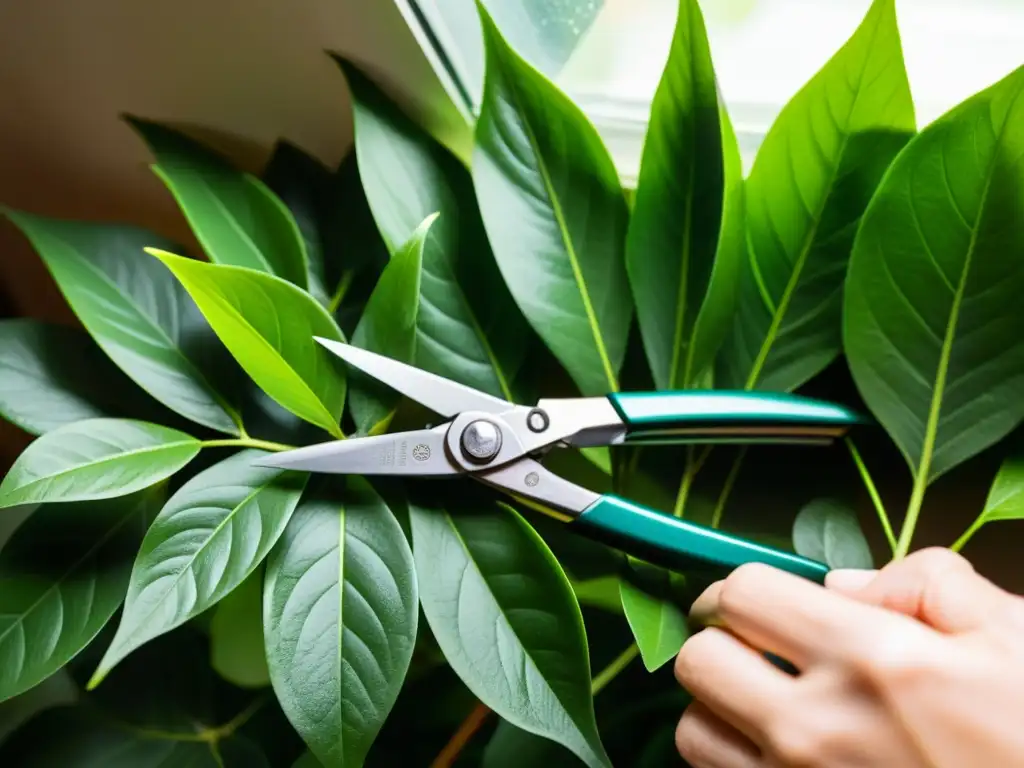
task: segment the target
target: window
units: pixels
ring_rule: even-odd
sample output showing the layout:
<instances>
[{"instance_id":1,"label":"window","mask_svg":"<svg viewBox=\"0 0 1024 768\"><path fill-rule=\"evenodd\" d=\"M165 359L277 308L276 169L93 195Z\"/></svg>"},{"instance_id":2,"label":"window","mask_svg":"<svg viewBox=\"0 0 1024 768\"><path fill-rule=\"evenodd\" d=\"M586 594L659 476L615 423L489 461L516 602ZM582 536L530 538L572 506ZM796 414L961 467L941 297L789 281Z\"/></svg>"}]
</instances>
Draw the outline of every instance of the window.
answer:
<instances>
[{"instance_id":1,"label":"window","mask_svg":"<svg viewBox=\"0 0 1024 768\"><path fill-rule=\"evenodd\" d=\"M677 0L486 0L486 5L507 38L517 50L554 81L582 107L600 131L626 184L635 181L650 102L665 62L675 21ZM788 99L848 39L868 8L871 0L701 0L716 68L748 168L765 132ZM896 0L906 62L921 126L1024 63L1024 3L1019 0ZM452 97L469 117L475 112L483 85L483 54L474 0L398 0L409 23Z\"/></svg>"}]
</instances>

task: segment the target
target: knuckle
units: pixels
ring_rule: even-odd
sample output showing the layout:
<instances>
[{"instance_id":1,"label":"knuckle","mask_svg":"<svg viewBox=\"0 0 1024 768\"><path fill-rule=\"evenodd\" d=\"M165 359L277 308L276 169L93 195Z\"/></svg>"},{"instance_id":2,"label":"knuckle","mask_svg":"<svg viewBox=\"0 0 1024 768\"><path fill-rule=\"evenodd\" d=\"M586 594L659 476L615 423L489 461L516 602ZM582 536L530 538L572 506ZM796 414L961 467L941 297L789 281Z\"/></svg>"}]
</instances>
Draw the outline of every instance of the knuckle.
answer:
<instances>
[{"instance_id":1,"label":"knuckle","mask_svg":"<svg viewBox=\"0 0 1024 768\"><path fill-rule=\"evenodd\" d=\"M758 563L746 563L737 568L723 581L719 596L719 607L724 615L734 614L742 611L753 602L757 602L764 589L766 573L771 567Z\"/></svg>"},{"instance_id":2,"label":"knuckle","mask_svg":"<svg viewBox=\"0 0 1024 768\"><path fill-rule=\"evenodd\" d=\"M871 643L865 644L857 657L856 672L877 690L892 689L895 685L904 686L916 680L928 678L931 674L931 665L921 646L920 639L903 632L884 632Z\"/></svg>"},{"instance_id":3,"label":"knuckle","mask_svg":"<svg viewBox=\"0 0 1024 768\"><path fill-rule=\"evenodd\" d=\"M815 731L791 719L780 717L768 725L764 732L765 749L771 755L773 763L793 768L821 765L824 754L823 742Z\"/></svg>"},{"instance_id":4,"label":"knuckle","mask_svg":"<svg viewBox=\"0 0 1024 768\"><path fill-rule=\"evenodd\" d=\"M929 547L910 554L905 560L906 564L929 576L941 577L952 573L963 572L969 570L973 571L973 568L965 558L949 549L938 547Z\"/></svg>"}]
</instances>

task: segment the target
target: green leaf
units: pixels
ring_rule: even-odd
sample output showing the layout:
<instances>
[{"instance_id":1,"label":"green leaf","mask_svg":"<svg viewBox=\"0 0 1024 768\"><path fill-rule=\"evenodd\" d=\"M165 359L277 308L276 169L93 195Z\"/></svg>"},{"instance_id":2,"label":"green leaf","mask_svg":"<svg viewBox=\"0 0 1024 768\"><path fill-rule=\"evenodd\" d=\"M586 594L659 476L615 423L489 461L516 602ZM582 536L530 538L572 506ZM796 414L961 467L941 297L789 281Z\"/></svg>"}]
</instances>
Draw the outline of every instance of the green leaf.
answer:
<instances>
[{"instance_id":1,"label":"green leaf","mask_svg":"<svg viewBox=\"0 0 1024 768\"><path fill-rule=\"evenodd\" d=\"M422 607L429 624L452 669L481 701L513 725L564 745L590 766L611 765L597 730L590 687L588 647L580 610L564 572L541 538L516 511L470 493L461 492L458 497L443 501L410 500L410 515Z\"/></svg>"},{"instance_id":2,"label":"green leaf","mask_svg":"<svg viewBox=\"0 0 1024 768\"><path fill-rule=\"evenodd\" d=\"M158 161L152 169L173 194L205 252L212 262L249 268L278 276L304 289L307 285L307 256L300 230L288 209L260 180L235 168L222 156L173 128L130 116L128 121L144 140Z\"/></svg>"},{"instance_id":3,"label":"green leaf","mask_svg":"<svg viewBox=\"0 0 1024 768\"><path fill-rule=\"evenodd\" d=\"M443 146L396 106L367 76L351 63L336 57L352 92L356 151L364 191L382 236L392 253L404 245L429 215L440 214L424 247L420 305L417 323L416 366L506 399L512 399L512 383L524 357L529 328L504 282L488 242L468 169Z\"/></svg>"},{"instance_id":4,"label":"green leaf","mask_svg":"<svg viewBox=\"0 0 1024 768\"><path fill-rule=\"evenodd\" d=\"M637 311L637 317L653 379L658 389L679 389L692 387L692 338L696 319L706 296L719 239L725 194L724 148L716 79L701 10L696 0L681 0L668 58L652 103L627 239L626 262Z\"/></svg>"},{"instance_id":5,"label":"green leaf","mask_svg":"<svg viewBox=\"0 0 1024 768\"><path fill-rule=\"evenodd\" d=\"M715 384L721 387L791 391L824 369L840 352L843 279L860 217L887 167L915 130L914 108L905 68L893 0L874 0L858 29L820 71L784 107L760 146L745 187L744 212L749 253L738 288L738 311L722 351Z\"/></svg>"},{"instance_id":6,"label":"green leaf","mask_svg":"<svg viewBox=\"0 0 1024 768\"><path fill-rule=\"evenodd\" d=\"M106 354L136 383L164 405L195 422L226 433L240 435L238 415L206 377L220 369L219 355L227 356L188 295L163 265L144 256L146 246L174 248L173 244L143 230L125 226L52 220L6 209L6 215L23 232L40 255L75 314Z\"/></svg>"},{"instance_id":7,"label":"green leaf","mask_svg":"<svg viewBox=\"0 0 1024 768\"><path fill-rule=\"evenodd\" d=\"M1024 261L1010 255L1024 253L1024 223L1020 207L1024 186L1024 66L947 113L923 130L897 158L866 212L854 248L845 292L844 339L851 372L863 399L904 455L920 488L1009 434L1024 418L1020 382L1024 374L1024 316L1019 309L1024 283Z\"/></svg>"},{"instance_id":8,"label":"green leaf","mask_svg":"<svg viewBox=\"0 0 1024 768\"><path fill-rule=\"evenodd\" d=\"M117 368L87 334L75 328L49 324L25 318L0 320L0 416L31 434L38 435L76 421L106 416L121 416L153 420L171 415L151 399Z\"/></svg>"},{"instance_id":9,"label":"green leaf","mask_svg":"<svg viewBox=\"0 0 1024 768\"><path fill-rule=\"evenodd\" d=\"M641 653L641 657L647 670L653 672L677 655L689 635L688 625L683 611L676 605L657 595L653 594L623 578L620 582L620 595L622 607Z\"/></svg>"},{"instance_id":10,"label":"green leaf","mask_svg":"<svg viewBox=\"0 0 1024 768\"><path fill-rule=\"evenodd\" d=\"M92 641L123 602L133 559L148 526L165 495L161 487L114 500L42 505L21 525L0 552L0 701L28 690L57 671Z\"/></svg>"},{"instance_id":11,"label":"green leaf","mask_svg":"<svg viewBox=\"0 0 1024 768\"><path fill-rule=\"evenodd\" d=\"M130 494L166 479L190 462L199 453L201 442L175 429L136 420L108 418L98 418L75 422L47 433L35 439L18 458L0 485L0 508L32 503L81 501L107 499Z\"/></svg>"},{"instance_id":12,"label":"green leaf","mask_svg":"<svg viewBox=\"0 0 1024 768\"><path fill-rule=\"evenodd\" d=\"M146 249L168 267L189 292L215 332L250 377L277 403L309 422L341 438L339 424L345 393L345 379L340 366L314 339L315 335L342 342L342 334L324 308L303 291L279 278L240 267L210 264L155 249Z\"/></svg>"},{"instance_id":13,"label":"green leaf","mask_svg":"<svg viewBox=\"0 0 1024 768\"><path fill-rule=\"evenodd\" d=\"M269 685L270 680L263 640L262 624L262 569L256 569L239 585L222 599L215 607L210 626L210 639L211 665L222 678L242 688L260 688Z\"/></svg>"},{"instance_id":14,"label":"green leaf","mask_svg":"<svg viewBox=\"0 0 1024 768\"><path fill-rule=\"evenodd\" d=\"M562 768L574 768L586 765L577 756L565 749L562 745L540 737L516 727L502 719L498 724L486 746L480 764L482 768L521 768L525 766L558 766Z\"/></svg>"},{"instance_id":15,"label":"green leaf","mask_svg":"<svg viewBox=\"0 0 1024 768\"><path fill-rule=\"evenodd\" d=\"M1012 520L1024 518L1024 458L1016 454L1008 458L1002 464L986 499L982 514L983 522L999 520Z\"/></svg>"},{"instance_id":16,"label":"green leaf","mask_svg":"<svg viewBox=\"0 0 1024 768\"><path fill-rule=\"evenodd\" d=\"M360 766L395 702L411 660L417 632L417 587L410 548L399 524L373 488L364 479L352 476L321 485L320 492L304 500L269 560L264 592L264 634L274 690L289 720L324 766Z\"/></svg>"},{"instance_id":17,"label":"green leaf","mask_svg":"<svg viewBox=\"0 0 1024 768\"><path fill-rule=\"evenodd\" d=\"M23 726L0 750L0 764L25 768L168 768L230 768L217 760L208 744L197 741L184 741L149 737L146 733L116 723L85 707L62 706L43 711Z\"/></svg>"},{"instance_id":18,"label":"green leaf","mask_svg":"<svg viewBox=\"0 0 1024 768\"><path fill-rule=\"evenodd\" d=\"M508 47L485 10L478 3L486 52L486 74L483 101L476 126L472 174L486 230L504 279L523 314L585 395L601 395L618 389L618 374L624 358L632 315L632 304L624 257L628 209L615 167L595 128L572 101Z\"/></svg>"},{"instance_id":19,"label":"green leaf","mask_svg":"<svg viewBox=\"0 0 1024 768\"><path fill-rule=\"evenodd\" d=\"M798 514L793 525L792 536L794 549L798 554L824 563L833 568L873 569L874 563L869 546L860 527L856 514L841 502L831 499L815 499L806 505Z\"/></svg>"},{"instance_id":20,"label":"green leaf","mask_svg":"<svg viewBox=\"0 0 1024 768\"><path fill-rule=\"evenodd\" d=\"M601 576L573 582L572 587L577 600L580 604L602 609L614 613L622 614L623 610L620 598L620 580L615 576Z\"/></svg>"},{"instance_id":21,"label":"green leaf","mask_svg":"<svg viewBox=\"0 0 1024 768\"><path fill-rule=\"evenodd\" d=\"M409 364L413 364L417 343L417 317L420 304L421 269L425 244L435 218L436 213L424 220L405 245L396 252L382 274L368 301L362 317L352 338L353 345ZM378 434L385 431L401 398L397 392L369 377L356 372L352 374L350 408L358 430L364 434Z\"/></svg>"},{"instance_id":22,"label":"green leaf","mask_svg":"<svg viewBox=\"0 0 1024 768\"><path fill-rule=\"evenodd\" d=\"M331 299L327 289L328 269L326 265L329 245L327 233L328 222L333 212L330 205L333 181L331 172L317 160L287 141L279 140L264 170L262 179L269 189L287 208L295 221L303 241L307 259L307 278L308 292L322 304L327 305ZM334 259L338 254L329 254Z\"/></svg>"},{"instance_id":23,"label":"green leaf","mask_svg":"<svg viewBox=\"0 0 1024 768\"><path fill-rule=\"evenodd\" d=\"M262 561L283 532L305 486L307 474L253 466L253 461L265 452L246 450L235 454L192 477L168 501L150 527L134 562L123 613L116 634L87 687L95 688L117 663L143 644L171 630L214 605L244 581Z\"/></svg>"}]
</instances>

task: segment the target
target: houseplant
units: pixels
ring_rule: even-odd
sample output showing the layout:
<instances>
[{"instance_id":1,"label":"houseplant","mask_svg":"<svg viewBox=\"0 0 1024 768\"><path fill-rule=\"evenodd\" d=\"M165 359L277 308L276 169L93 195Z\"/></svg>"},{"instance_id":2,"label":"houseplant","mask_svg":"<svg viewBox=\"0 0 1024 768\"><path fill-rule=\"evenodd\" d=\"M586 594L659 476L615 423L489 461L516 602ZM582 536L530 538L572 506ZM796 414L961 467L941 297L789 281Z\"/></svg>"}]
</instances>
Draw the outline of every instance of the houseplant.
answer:
<instances>
[{"instance_id":1,"label":"houseplant","mask_svg":"<svg viewBox=\"0 0 1024 768\"><path fill-rule=\"evenodd\" d=\"M6 765L65 764L125 756L127 764L270 765L451 764L456 760L493 766L549 753L588 765L663 763L672 752L672 728L686 702L667 664L687 637L686 602L702 584L697 574L668 574L566 534L540 516L474 488L317 477L255 468L248 459L286 446L420 425L427 416L341 367L315 345L313 335L352 342L522 403L546 395L641 389L742 388L825 393L875 417L875 430L831 448L729 447L558 453L559 471L594 488L615 488L674 513L790 547L838 566L875 562L853 509L866 499L893 558L908 553L930 484L972 461L1003 462L976 521L954 547L988 521L1021 516L1022 469L1011 437L1024 415L1016 390L1024 369L1024 318L1013 305L1024 276L1024 67L924 127L916 124L893 0L876 0L847 42L784 107L745 176L718 88L698 4L681 0L672 48L652 108L637 187L628 197L597 134L576 106L513 51L480 7L488 74L471 157L465 163L418 128L355 63L336 58L353 99L354 153L330 171L283 141L258 180L178 129L130 116L202 248L198 254L131 225L61 221L5 208L45 263L84 328L56 328L21 318L0 324L0 414L36 437L0 483L0 507L31 511L0 551L0 699L14 701L60 673L72 681L73 703L43 710L0 745ZM870 471L902 456L910 473L905 514L897 531Z\"/></svg>"}]
</instances>

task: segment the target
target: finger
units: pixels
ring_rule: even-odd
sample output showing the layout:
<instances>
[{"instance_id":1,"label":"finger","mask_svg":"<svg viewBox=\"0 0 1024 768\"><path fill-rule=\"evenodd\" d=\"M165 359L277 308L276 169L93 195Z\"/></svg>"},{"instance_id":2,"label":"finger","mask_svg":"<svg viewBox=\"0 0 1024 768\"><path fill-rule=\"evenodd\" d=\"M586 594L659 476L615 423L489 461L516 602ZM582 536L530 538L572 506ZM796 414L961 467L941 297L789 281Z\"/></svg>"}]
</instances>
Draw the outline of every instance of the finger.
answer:
<instances>
[{"instance_id":1,"label":"finger","mask_svg":"<svg viewBox=\"0 0 1024 768\"><path fill-rule=\"evenodd\" d=\"M685 711L677 727L675 737L677 750L682 758L695 768L759 768L762 764L760 752L752 742L736 729L717 716L701 702L695 700Z\"/></svg>"},{"instance_id":2,"label":"finger","mask_svg":"<svg viewBox=\"0 0 1024 768\"><path fill-rule=\"evenodd\" d=\"M966 559L948 549L930 548L913 553L904 559L890 563L859 588L843 589L844 593L857 600L913 617L941 632L954 633L969 631L1007 612L1007 605L1016 602L1014 597L978 574Z\"/></svg>"},{"instance_id":3,"label":"finger","mask_svg":"<svg viewBox=\"0 0 1024 768\"><path fill-rule=\"evenodd\" d=\"M794 695L795 680L776 668L756 651L726 631L716 628L708 628L689 638L676 658L675 671L677 680L692 696L751 740L758 744L770 716L777 707L782 706Z\"/></svg>"},{"instance_id":4,"label":"finger","mask_svg":"<svg viewBox=\"0 0 1024 768\"><path fill-rule=\"evenodd\" d=\"M748 644L783 658L801 669L822 658L834 658L855 648L884 620L884 613L873 607L799 577L759 563L751 563L736 569L725 579L712 585L693 604L690 614L693 621L706 626L724 626Z\"/></svg>"}]
</instances>

